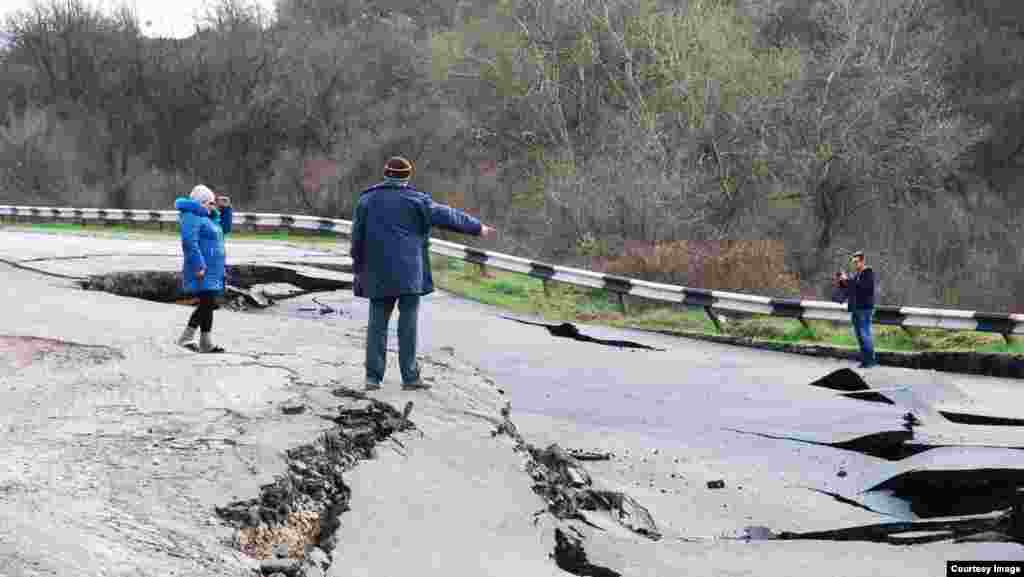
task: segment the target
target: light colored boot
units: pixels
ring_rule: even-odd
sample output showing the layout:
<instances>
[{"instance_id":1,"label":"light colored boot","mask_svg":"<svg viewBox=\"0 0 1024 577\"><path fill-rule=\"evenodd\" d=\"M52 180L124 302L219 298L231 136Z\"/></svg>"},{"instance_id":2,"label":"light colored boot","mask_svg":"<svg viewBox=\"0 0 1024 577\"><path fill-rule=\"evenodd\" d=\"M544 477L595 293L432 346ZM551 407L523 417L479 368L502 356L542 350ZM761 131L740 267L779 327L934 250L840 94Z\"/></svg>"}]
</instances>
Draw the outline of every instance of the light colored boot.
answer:
<instances>
[{"instance_id":1,"label":"light colored boot","mask_svg":"<svg viewBox=\"0 0 1024 577\"><path fill-rule=\"evenodd\" d=\"M224 352L223 348L212 344L211 332L200 332L199 349L201 353L217 353Z\"/></svg>"},{"instance_id":2,"label":"light colored boot","mask_svg":"<svg viewBox=\"0 0 1024 577\"><path fill-rule=\"evenodd\" d=\"M180 346L186 347L193 342L196 334L197 328L193 327L187 326L177 341L177 344Z\"/></svg>"}]
</instances>

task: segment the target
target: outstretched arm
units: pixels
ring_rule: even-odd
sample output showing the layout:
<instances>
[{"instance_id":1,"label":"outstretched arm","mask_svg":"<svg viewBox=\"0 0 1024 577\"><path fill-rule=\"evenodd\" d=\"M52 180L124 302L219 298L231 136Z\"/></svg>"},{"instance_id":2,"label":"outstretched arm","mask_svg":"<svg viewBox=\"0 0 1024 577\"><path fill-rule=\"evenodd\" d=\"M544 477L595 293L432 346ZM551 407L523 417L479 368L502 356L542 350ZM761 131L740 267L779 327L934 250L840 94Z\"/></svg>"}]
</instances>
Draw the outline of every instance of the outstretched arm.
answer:
<instances>
[{"instance_id":1,"label":"outstretched arm","mask_svg":"<svg viewBox=\"0 0 1024 577\"><path fill-rule=\"evenodd\" d=\"M482 223L476 218L458 209L442 204L437 203L430 200L431 224L456 232L478 236L488 236L494 232L493 228Z\"/></svg>"},{"instance_id":2,"label":"outstretched arm","mask_svg":"<svg viewBox=\"0 0 1024 577\"><path fill-rule=\"evenodd\" d=\"M446 229L465 234L476 235L480 235L482 229L482 225L478 219L458 209L442 204L430 200L431 220L431 224Z\"/></svg>"}]
</instances>

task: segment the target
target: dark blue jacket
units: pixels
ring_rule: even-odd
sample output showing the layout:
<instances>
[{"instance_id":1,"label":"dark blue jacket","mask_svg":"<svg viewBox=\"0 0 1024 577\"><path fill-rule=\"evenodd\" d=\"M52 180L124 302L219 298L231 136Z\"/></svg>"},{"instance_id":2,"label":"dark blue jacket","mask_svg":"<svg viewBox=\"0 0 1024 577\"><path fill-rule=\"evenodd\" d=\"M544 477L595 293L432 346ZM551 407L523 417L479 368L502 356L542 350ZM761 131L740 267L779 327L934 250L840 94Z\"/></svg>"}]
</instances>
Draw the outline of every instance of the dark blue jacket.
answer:
<instances>
[{"instance_id":1,"label":"dark blue jacket","mask_svg":"<svg viewBox=\"0 0 1024 577\"><path fill-rule=\"evenodd\" d=\"M190 294L207 291L221 292L224 290L225 260L224 235L230 233L232 222L232 207L225 207L219 212L211 213L197 202L189 198L178 198L174 204L179 213L180 234L184 258L183 267L183 292ZM196 273L205 268L205 275L201 280L197 278Z\"/></svg>"},{"instance_id":2,"label":"dark blue jacket","mask_svg":"<svg viewBox=\"0 0 1024 577\"><path fill-rule=\"evenodd\" d=\"M428 249L431 227L437 226L465 234L479 235L483 226L477 219L457 209L433 202L429 195L410 186L384 182L362 192L354 214L350 254L353 260L353 269L357 279L354 289L355 296L376 299L410 294L425 295L434 291Z\"/></svg>"},{"instance_id":3,"label":"dark blue jacket","mask_svg":"<svg viewBox=\"0 0 1024 577\"><path fill-rule=\"evenodd\" d=\"M875 277L873 271L870 267L865 267L860 273L856 273L849 279L848 286L848 311L871 309L875 307Z\"/></svg>"}]
</instances>

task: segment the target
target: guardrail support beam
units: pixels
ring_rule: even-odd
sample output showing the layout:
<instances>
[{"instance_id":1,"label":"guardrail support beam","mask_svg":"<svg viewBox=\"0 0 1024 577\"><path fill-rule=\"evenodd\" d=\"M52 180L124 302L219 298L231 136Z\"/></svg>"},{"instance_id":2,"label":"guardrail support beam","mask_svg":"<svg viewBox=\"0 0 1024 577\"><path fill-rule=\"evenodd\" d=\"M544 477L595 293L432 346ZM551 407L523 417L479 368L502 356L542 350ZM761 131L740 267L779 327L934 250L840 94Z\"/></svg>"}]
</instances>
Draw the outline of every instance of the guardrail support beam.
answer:
<instances>
[{"instance_id":1,"label":"guardrail support beam","mask_svg":"<svg viewBox=\"0 0 1024 577\"><path fill-rule=\"evenodd\" d=\"M1007 345L1011 345L1013 344L1015 339L1013 334L1007 333L1003 332L1005 333L1001 333L1001 334L1004 339L1004 340Z\"/></svg>"},{"instance_id":2,"label":"guardrail support beam","mask_svg":"<svg viewBox=\"0 0 1024 577\"><path fill-rule=\"evenodd\" d=\"M718 333L723 333L720 320L717 315L713 310L711 306L703 306L704 309L707 315L714 325Z\"/></svg>"},{"instance_id":3,"label":"guardrail support beam","mask_svg":"<svg viewBox=\"0 0 1024 577\"><path fill-rule=\"evenodd\" d=\"M617 292L617 298L622 314L624 315L628 314L628 309L627 304L626 297L625 293Z\"/></svg>"},{"instance_id":4,"label":"guardrail support beam","mask_svg":"<svg viewBox=\"0 0 1024 577\"><path fill-rule=\"evenodd\" d=\"M542 278L542 283L543 291L545 298L550 298L550 280L546 278Z\"/></svg>"}]
</instances>

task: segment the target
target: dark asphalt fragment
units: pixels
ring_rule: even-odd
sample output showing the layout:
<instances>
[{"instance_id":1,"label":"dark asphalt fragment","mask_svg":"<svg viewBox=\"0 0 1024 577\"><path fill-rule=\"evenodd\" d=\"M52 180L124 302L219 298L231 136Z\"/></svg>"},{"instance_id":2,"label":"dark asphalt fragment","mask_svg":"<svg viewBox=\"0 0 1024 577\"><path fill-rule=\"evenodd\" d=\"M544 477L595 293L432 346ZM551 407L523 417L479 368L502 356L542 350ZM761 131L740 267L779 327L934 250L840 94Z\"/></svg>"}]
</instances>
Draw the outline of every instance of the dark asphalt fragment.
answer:
<instances>
[{"instance_id":1,"label":"dark asphalt fragment","mask_svg":"<svg viewBox=\"0 0 1024 577\"><path fill-rule=\"evenodd\" d=\"M944 417L954 423L974 425L997 426L1024 426L1024 419L1003 417L998 417L940 410L939 413Z\"/></svg>"},{"instance_id":2,"label":"dark asphalt fragment","mask_svg":"<svg viewBox=\"0 0 1024 577\"><path fill-rule=\"evenodd\" d=\"M599 461L610 460L613 454L605 452L584 451L580 450L570 449L569 454L578 461Z\"/></svg>"},{"instance_id":3,"label":"dark asphalt fragment","mask_svg":"<svg viewBox=\"0 0 1024 577\"><path fill-rule=\"evenodd\" d=\"M910 545L949 541L956 542L979 541L1024 543L1024 506L1017 504L1006 512L994 517L970 518L937 521L899 522L876 524L832 530L799 533L783 531L770 537L781 540L865 541L898 545Z\"/></svg>"},{"instance_id":4,"label":"dark asphalt fragment","mask_svg":"<svg viewBox=\"0 0 1024 577\"><path fill-rule=\"evenodd\" d=\"M583 545L583 541L581 537L568 534L560 528L555 528L555 549L552 556L558 567L574 575L593 577L621 577L620 573L605 567L595 565L588 560Z\"/></svg>"},{"instance_id":5,"label":"dark asphalt fragment","mask_svg":"<svg viewBox=\"0 0 1024 577\"><path fill-rule=\"evenodd\" d=\"M500 318L525 324L545 327L552 335L564 338L568 338L582 342L591 342L619 348L628 348L658 351L665 351L666 349L658 348L631 341L612 339L599 339L580 333L579 329L573 324L565 322L558 324L552 324L522 320L501 315Z\"/></svg>"},{"instance_id":6,"label":"dark asphalt fragment","mask_svg":"<svg viewBox=\"0 0 1024 577\"><path fill-rule=\"evenodd\" d=\"M844 368L835 371L811 383L811 385L845 392L842 396L860 400L890 404L896 404L892 400L878 392L870 391L870 387L866 383L856 372L848 368Z\"/></svg>"},{"instance_id":7,"label":"dark asphalt fragment","mask_svg":"<svg viewBox=\"0 0 1024 577\"><path fill-rule=\"evenodd\" d=\"M892 497L907 502L912 512L922 518L978 515L1006 509L1021 504L1024 493L1024 470L1007 468L979 468L975 469L928 469L914 470L899 474L870 488L866 492L889 492Z\"/></svg>"},{"instance_id":8,"label":"dark asphalt fragment","mask_svg":"<svg viewBox=\"0 0 1024 577\"><path fill-rule=\"evenodd\" d=\"M932 445L906 442L913 439L913 432L905 429L873 433L845 441L833 443L827 443L794 437L747 431L731 428L725 428L725 430L767 438L835 448L852 451L884 459L890 461L898 461L925 451L950 445Z\"/></svg>"}]
</instances>

